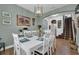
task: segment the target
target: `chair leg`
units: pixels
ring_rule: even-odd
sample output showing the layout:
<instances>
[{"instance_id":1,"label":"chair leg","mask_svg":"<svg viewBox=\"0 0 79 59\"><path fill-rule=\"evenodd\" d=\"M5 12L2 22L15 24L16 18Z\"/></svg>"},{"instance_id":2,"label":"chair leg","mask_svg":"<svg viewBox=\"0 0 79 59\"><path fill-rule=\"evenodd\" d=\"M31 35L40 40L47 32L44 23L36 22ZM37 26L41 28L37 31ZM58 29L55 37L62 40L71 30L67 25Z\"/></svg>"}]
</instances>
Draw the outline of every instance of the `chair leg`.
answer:
<instances>
[{"instance_id":1,"label":"chair leg","mask_svg":"<svg viewBox=\"0 0 79 59\"><path fill-rule=\"evenodd\" d=\"M50 54L51 56L54 52L54 48L53 50L51 46L50 49Z\"/></svg>"},{"instance_id":2,"label":"chair leg","mask_svg":"<svg viewBox=\"0 0 79 59\"><path fill-rule=\"evenodd\" d=\"M34 56L34 51L32 52L33 54Z\"/></svg>"},{"instance_id":3,"label":"chair leg","mask_svg":"<svg viewBox=\"0 0 79 59\"><path fill-rule=\"evenodd\" d=\"M14 51L14 55L16 55L15 49Z\"/></svg>"},{"instance_id":4,"label":"chair leg","mask_svg":"<svg viewBox=\"0 0 79 59\"><path fill-rule=\"evenodd\" d=\"M50 55L49 53L49 49L48 48L47 54Z\"/></svg>"},{"instance_id":5,"label":"chair leg","mask_svg":"<svg viewBox=\"0 0 79 59\"><path fill-rule=\"evenodd\" d=\"M0 54L1 56L1 52L0 50Z\"/></svg>"},{"instance_id":6,"label":"chair leg","mask_svg":"<svg viewBox=\"0 0 79 59\"><path fill-rule=\"evenodd\" d=\"M5 52L5 43L3 43L3 49Z\"/></svg>"},{"instance_id":7,"label":"chair leg","mask_svg":"<svg viewBox=\"0 0 79 59\"><path fill-rule=\"evenodd\" d=\"M51 56L51 46L50 49L50 53L49 53Z\"/></svg>"},{"instance_id":8,"label":"chair leg","mask_svg":"<svg viewBox=\"0 0 79 59\"><path fill-rule=\"evenodd\" d=\"M50 55L49 50L48 48L48 55Z\"/></svg>"}]
</instances>

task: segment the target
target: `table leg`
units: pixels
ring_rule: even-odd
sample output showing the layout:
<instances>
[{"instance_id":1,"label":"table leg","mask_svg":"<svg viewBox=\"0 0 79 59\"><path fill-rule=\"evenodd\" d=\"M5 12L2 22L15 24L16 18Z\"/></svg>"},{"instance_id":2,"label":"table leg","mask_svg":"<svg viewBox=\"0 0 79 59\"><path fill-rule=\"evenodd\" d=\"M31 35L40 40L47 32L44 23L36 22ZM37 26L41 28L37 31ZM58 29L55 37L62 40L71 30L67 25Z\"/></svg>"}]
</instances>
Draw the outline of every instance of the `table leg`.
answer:
<instances>
[{"instance_id":1,"label":"table leg","mask_svg":"<svg viewBox=\"0 0 79 59\"><path fill-rule=\"evenodd\" d=\"M3 43L3 51L5 51L5 43Z\"/></svg>"}]
</instances>

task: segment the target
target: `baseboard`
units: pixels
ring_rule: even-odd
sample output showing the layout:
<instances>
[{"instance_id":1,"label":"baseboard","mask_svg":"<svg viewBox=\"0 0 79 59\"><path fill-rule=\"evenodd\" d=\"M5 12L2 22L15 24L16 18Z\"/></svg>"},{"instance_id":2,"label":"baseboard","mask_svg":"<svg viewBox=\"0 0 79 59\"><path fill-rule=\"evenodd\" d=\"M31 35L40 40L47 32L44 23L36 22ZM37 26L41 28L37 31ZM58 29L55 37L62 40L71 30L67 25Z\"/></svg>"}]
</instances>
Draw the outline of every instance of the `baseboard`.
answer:
<instances>
[{"instance_id":1,"label":"baseboard","mask_svg":"<svg viewBox=\"0 0 79 59\"><path fill-rule=\"evenodd\" d=\"M9 45L11 46L7 46L6 45L5 50L13 47L13 45ZM2 48L0 50L1 51L4 49Z\"/></svg>"}]
</instances>

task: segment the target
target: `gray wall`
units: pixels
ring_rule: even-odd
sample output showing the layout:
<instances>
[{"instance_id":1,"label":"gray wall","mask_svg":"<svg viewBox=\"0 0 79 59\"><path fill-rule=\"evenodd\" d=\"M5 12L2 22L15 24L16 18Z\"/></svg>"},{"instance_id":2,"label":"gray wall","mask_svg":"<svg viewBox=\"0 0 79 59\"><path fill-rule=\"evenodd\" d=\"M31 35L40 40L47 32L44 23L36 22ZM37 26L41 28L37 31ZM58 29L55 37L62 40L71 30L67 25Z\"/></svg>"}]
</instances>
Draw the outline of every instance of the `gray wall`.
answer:
<instances>
[{"instance_id":1,"label":"gray wall","mask_svg":"<svg viewBox=\"0 0 79 59\"><path fill-rule=\"evenodd\" d=\"M13 44L13 39L12 34L13 32L17 33L19 28L16 24L16 16L17 14L20 15L26 16L32 18L33 17L33 13L20 7L16 5L12 5L11 3L11 5L7 4L0 4L0 37L4 38L3 39L2 41L4 41L7 47L8 46ZM2 11L5 11L11 13L11 24L7 24L7 25L2 23L3 21L2 16L1 12L2 14Z\"/></svg>"}]
</instances>

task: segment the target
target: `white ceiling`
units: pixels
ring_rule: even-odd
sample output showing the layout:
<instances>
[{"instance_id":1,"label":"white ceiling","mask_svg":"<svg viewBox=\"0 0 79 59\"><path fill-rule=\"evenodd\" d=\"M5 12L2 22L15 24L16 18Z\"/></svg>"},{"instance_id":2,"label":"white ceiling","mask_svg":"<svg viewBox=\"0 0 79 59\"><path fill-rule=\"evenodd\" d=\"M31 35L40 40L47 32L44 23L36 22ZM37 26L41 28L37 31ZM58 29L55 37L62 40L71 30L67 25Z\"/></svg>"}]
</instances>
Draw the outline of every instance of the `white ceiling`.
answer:
<instances>
[{"instance_id":1,"label":"white ceiling","mask_svg":"<svg viewBox=\"0 0 79 59\"><path fill-rule=\"evenodd\" d=\"M67 5L68 4L40 4L43 6L44 12L45 13L55 9L60 8ZM22 7L32 12L34 12L34 9L35 5L38 5L36 4L18 4L18 6Z\"/></svg>"}]
</instances>

